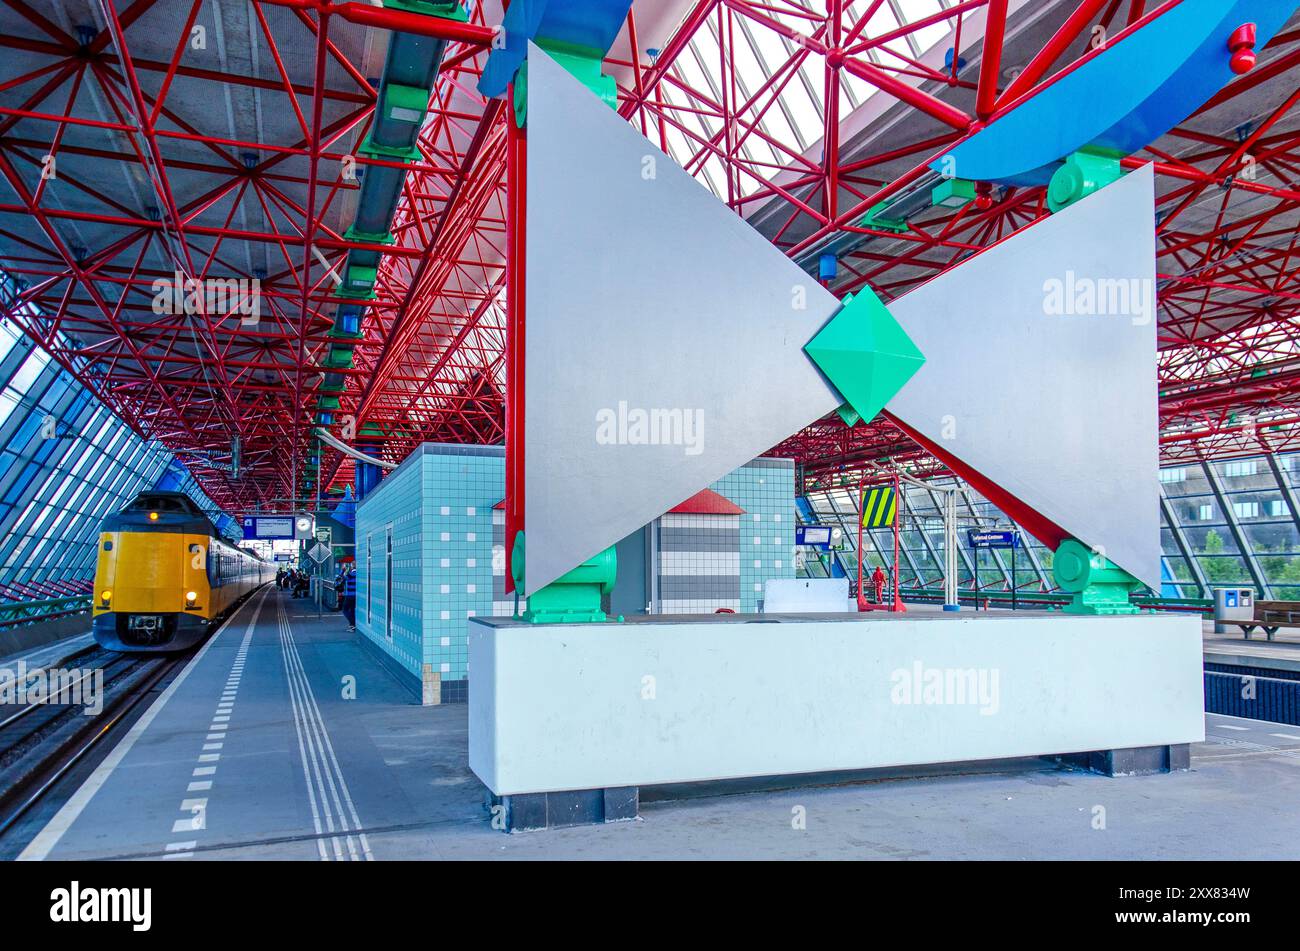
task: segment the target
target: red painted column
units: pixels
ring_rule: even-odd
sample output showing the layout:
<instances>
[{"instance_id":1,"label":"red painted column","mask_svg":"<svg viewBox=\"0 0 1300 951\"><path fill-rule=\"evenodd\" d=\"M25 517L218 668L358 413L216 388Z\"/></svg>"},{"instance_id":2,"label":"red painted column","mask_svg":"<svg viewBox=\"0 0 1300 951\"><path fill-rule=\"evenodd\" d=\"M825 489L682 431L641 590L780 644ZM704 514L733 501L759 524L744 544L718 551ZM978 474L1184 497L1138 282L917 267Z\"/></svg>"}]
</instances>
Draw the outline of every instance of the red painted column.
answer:
<instances>
[{"instance_id":1,"label":"red painted column","mask_svg":"<svg viewBox=\"0 0 1300 951\"><path fill-rule=\"evenodd\" d=\"M506 286L506 309L507 313L505 414L506 474L505 513L506 593L515 591L511 563L515 535L524 529L524 347L526 327L525 310L526 189L526 130L518 128L512 109L506 108L504 120L507 124L506 165L506 229L507 233ZM513 102L514 90L512 85L506 102Z\"/></svg>"}]
</instances>

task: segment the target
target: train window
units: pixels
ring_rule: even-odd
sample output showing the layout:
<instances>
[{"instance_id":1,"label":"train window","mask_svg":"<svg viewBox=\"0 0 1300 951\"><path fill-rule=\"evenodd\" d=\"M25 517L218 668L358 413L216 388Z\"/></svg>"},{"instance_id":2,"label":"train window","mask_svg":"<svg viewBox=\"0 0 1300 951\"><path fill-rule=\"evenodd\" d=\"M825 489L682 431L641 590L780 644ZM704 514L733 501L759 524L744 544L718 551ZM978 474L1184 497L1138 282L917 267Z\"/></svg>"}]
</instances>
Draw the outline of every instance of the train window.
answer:
<instances>
[{"instance_id":1,"label":"train window","mask_svg":"<svg viewBox=\"0 0 1300 951\"><path fill-rule=\"evenodd\" d=\"M166 496L141 496L134 501L129 508L134 511L186 512L190 509L180 499Z\"/></svg>"}]
</instances>

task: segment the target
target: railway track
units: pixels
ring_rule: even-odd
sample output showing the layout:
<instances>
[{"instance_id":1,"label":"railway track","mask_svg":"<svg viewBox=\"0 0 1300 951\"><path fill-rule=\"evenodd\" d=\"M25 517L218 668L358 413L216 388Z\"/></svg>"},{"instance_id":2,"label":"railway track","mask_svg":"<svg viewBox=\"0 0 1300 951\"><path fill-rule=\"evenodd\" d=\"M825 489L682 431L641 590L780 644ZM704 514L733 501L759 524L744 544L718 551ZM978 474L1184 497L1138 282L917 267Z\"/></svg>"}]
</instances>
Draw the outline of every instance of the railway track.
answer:
<instances>
[{"instance_id":1,"label":"railway track","mask_svg":"<svg viewBox=\"0 0 1300 951\"><path fill-rule=\"evenodd\" d=\"M120 724L187 656L124 655L91 646L50 665L26 672L29 685L47 681L51 690L57 682L59 692L49 697L44 690L33 700L0 704L0 836L5 833ZM76 668L64 667L71 660L76 662ZM57 681L48 675L58 670ZM97 708L88 716L87 707Z\"/></svg>"}]
</instances>

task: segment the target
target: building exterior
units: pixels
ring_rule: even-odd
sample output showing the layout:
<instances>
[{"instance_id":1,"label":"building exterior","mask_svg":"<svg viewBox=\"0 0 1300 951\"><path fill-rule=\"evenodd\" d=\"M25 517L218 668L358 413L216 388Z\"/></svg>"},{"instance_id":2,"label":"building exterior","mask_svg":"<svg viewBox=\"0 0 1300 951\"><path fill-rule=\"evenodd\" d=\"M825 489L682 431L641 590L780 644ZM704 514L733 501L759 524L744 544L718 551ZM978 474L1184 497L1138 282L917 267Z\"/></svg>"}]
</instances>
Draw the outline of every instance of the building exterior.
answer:
<instances>
[{"instance_id":1,"label":"building exterior","mask_svg":"<svg viewBox=\"0 0 1300 951\"><path fill-rule=\"evenodd\" d=\"M419 689L424 704L465 701L470 673L467 666L466 619L477 616L509 616L515 613L515 599L505 589L504 511L499 507L504 493L504 450L500 447L425 443L394 470L356 508L357 630ZM793 463L780 459L757 459L712 485L709 506L718 512L672 512L619 543L619 581L608 608L612 614L710 612L722 607L741 612L759 611L766 579L793 577ZM699 592L699 597L679 597L687 590Z\"/></svg>"}]
</instances>

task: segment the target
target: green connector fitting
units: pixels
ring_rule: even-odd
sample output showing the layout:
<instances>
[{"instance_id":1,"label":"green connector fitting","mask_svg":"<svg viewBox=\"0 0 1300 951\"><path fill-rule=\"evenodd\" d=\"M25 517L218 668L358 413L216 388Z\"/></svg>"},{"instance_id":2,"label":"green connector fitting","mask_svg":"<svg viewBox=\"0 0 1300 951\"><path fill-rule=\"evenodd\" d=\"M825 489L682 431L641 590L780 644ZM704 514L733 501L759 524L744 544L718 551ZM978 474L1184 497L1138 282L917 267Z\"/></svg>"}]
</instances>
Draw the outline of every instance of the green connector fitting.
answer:
<instances>
[{"instance_id":1,"label":"green connector fitting","mask_svg":"<svg viewBox=\"0 0 1300 951\"><path fill-rule=\"evenodd\" d=\"M377 280L377 266L372 266L353 263L349 261L344 270L342 286L351 291L371 291Z\"/></svg>"},{"instance_id":2,"label":"green connector fitting","mask_svg":"<svg viewBox=\"0 0 1300 951\"><path fill-rule=\"evenodd\" d=\"M958 178L946 178L933 188L931 193L932 205L954 208L958 208L963 206L976 198L976 186L974 182Z\"/></svg>"},{"instance_id":3,"label":"green connector fitting","mask_svg":"<svg viewBox=\"0 0 1300 951\"><path fill-rule=\"evenodd\" d=\"M909 229L905 219L891 219L879 217L887 202L880 202L870 209L859 222L860 226L868 228L896 233L906 233Z\"/></svg>"},{"instance_id":4,"label":"green connector fitting","mask_svg":"<svg viewBox=\"0 0 1300 951\"><path fill-rule=\"evenodd\" d=\"M326 337L330 339L348 341L356 341L361 340L364 336L364 332L359 329L353 333L340 328L337 323L326 333ZM320 389L324 390L329 388L322 384ZM339 385L337 389L343 389L343 385Z\"/></svg>"},{"instance_id":5,"label":"green connector fitting","mask_svg":"<svg viewBox=\"0 0 1300 951\"><path fill-rule=\"evenodd\" d=\"M1139 614L1141 609L1130 601L1131 595L1144 587L1142 583L1097 552L1091 550L1075 539L1065 539L1057 549L1053 558L1053 573L1058 586L1072 595L1071 603L1063 608L1066 613L1097 615Z\"/></svg>"},{"instance_id":6,"label":"green connector fitting","mask_svg":"<svg viewBox=\"0 0 1300 951\"><path fill-rule=\"evenodd\" d=\"M386 9L440 17L464 22L468 21L468 14L460 2L440 2L440 0L382 0L382 6Z\"/></svg>"},{"instance_id":7,"label":"green connector fitting","mask_svg":"<svg viewBox=\"0 0 1300 951\"><path fill-rule=\"evenodd\" d=\"M346 388L346 379L343 375L335 373L326 373L322 382L318 388L319 392L342 393Z\"/></svg>"},{"instance_id":8,"label":"green connector fitting","mask_svg":"<svg viewBox=\"0 0 1300 951\"><path fill-rule=\"evenodd\" d=\"M358 230L354 224L343 233L344 240L367 244L392 245L396 243L395 235L390 232L365 232Z\"/></svg>"},{"instance_id":9,"label":"green connector fitting","mask_svg":"<svg viewBox=\"0 0 1300 951\"><path fill-rule=\"evenodd\" d=\"M844 403L835 411L847 427L853 427L861 420L861 416L848 403Z\"/></svg>"},{"instance_id":10,"label":"green connector fitting","mask_svg":"<svg viewBox=\"0 0 1300 951\"><path fill-rule=\"evenodd\" d=\"M335 395L318 395L317 410L338 410L340 407L340 398Z\"/></svg>"},{"instance_id":11,"label":"green connector fitting","mask_svg":"<svg viewBox=\"0 0 1300 951\"><path fill-rule=\"evenodd\" d=\"M332 344L327 353L323 366L332 369L353 369L354 353L352 347L344 344Z\"/></svg>"},{"instance_id":12,"label":"green connector fitting","mask_svg":"<svg viewBox=\"0 0 1300 951\"><path fill-rule=\"evenodd\" d=\"M560 65L612 109L617 109L617 85L614 78L602 73L603 55L600 51L573 44L538 37L535 42ZM515 78L514 87L513 108L517 127L522 129L526 125L527 105L527 61L525 61Z\"/></svg>"},{"instance_id":13,"label":"green connector fitting","mask_svg":"<svg viewBox=\"0 0 1300 951\"><path fill-rule=\"evenodd\" d=\"M342 283L335 287L332 296L346 299L352 301L363 301L368 302L377 299L378 295L373 285L359 290L350 289L346 284Z\"/></svg>"},{"instance_id":14,"label":"green connector fitting","mask_svg":"<svg viewBox=\"0 0 1300 951\"><path fill-rule=\"evenodd\" d=\"M1055 213L1119 179L1123 175L1119 155L1099 152L1078 151L1065 158L1061 167L1056 170L1049 183L1047 193L1048 205L1051 212Z\"/></svg>"},{"instance_id":15,"label":"green connector fitting","mask_svg":"<svg viewBox=\"0 0 1300 951\"><path fill-rule=\"evenodd\" d=\"M607 621L607 616L601 608L602 595L612 593L617 573L616 550L611 546L574 568L539 591L530 593L527 598L527 608L520 618L527 623L592 623ZM525 560L525 533L519 532L515 538L510 562L511 574L517 588L522 589Z\"/></svg>"},{"instance_id":16,"label":"green connector fitting","mask_svg":"<svg viewBox=\"0 0 1300 951\"><path fill-rule=\"evenodd\" d=\"M379 100L376 105L376 120L358 152L372 158L387 158L405 162L418 162L422 157L417 145L406 148L381 144L374 139L376 131L387 128L397 135L402 134L386 123L396 122L417 129L424 123L431 91L420 87L403 85L398 83L382 82L379 94Z\"/></svg>"}]
</instances>

